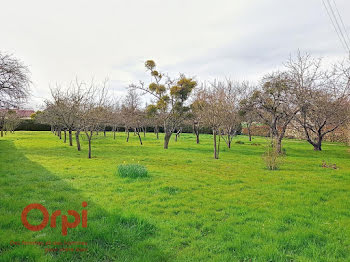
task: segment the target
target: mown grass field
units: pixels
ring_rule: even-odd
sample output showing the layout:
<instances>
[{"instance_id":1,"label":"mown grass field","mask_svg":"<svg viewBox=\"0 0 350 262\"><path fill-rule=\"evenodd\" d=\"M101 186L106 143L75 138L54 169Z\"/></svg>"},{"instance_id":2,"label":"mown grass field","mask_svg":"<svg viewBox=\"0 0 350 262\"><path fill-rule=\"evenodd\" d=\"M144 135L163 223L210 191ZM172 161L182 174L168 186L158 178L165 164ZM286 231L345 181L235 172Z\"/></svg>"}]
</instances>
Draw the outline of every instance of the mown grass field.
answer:
<instances>
[{"instance_id":1,"label":"mown grass field","mask_svg":"<svg viewBox=\"0 0 350 262\"><path fill-rule=\"evenodd\" d=\"M83 141L81 153L49 132L17 132L0 139L0 261L210 261L350 261L350 155L348 147L333 143L325 143L322 152L314 152L308 143L296 140L285 140L286 157L280 170L270 171L266 169L261 156L268 141L264 138L255 137L251 143L245 136L237 136L233 142L244 140L244 144L234 144L230 150L222 143L220 160L213 159L211 135L201 135L201 144L197 145L192 134L183 134L177 143L172 139L168 150L162 149L162 139L157 141L154 134L147 134L142 147L132 134L129 143L125 143L125 133L119 133L115 141L110 133L105 137L101 134L93 142L92 159L87 159L87 142ZM66 237L61 235L59 219L57 228L47 227L37 232L28 231L21 223L22 208L31 203L42 203L50 213L59 208L64 215L71 209L82 211L81 201L88 201L88 228L69 229ZM45 246L20 246L10 245L10 241L87 241L88 252L45 252ZM118 165L124 163L141 163L149 169L149 177L138 179L123 178L116 175ZM42 217L40 211L31 211L29 219L33 224L41 222ZM336 164L339 169L321 168L322 160ZM262 145L250 145L257 142Z\"/></svg>"}]
</instances>

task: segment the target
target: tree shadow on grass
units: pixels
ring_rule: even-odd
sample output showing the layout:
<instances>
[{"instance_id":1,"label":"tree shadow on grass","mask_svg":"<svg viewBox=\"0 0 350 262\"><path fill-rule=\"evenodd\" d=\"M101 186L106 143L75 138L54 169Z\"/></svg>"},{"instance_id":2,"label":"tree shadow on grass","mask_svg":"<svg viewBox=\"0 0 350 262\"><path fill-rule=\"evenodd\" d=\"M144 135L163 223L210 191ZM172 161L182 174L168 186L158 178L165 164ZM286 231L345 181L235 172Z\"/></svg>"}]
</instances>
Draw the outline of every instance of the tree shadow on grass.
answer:
<instances>
[{"instance_id":1,"label":"tree shadow on grass","mask_svg":"<svg viewBox=\"0 0 350 262\"><path fill-rule=\"evenodd\" d=\"M16 148L12 141L0 140L0 256L0 261L167 261L167 257L155 246L151 243L152 237L156 232L155 226L135 216L125 217L117 211L109 213L88 199L84 198L81 193L40 165L30 160ZM61 235L61 218L57 217L57 228L52 228L48 225L40 231L33 232L24 227L21 221L21 213L24 207L32 203L40 203L47 209L50 214L59 209L66 216L68 210L76 210L79 214L84 209L81 205L84 200L88 203L88 224L87 228L82 228L80 223L76 228L68 229L67 237ZM40 224L42 220L42 215L40 211L34 210L28 214L28 219L31 224ZM49 240L52 244L47 246L31 245L12 245L11 241L22 243L22 241L47 243ZM74 241L87 243L87 245L51 245L55 242L61 243ZM75 251L62 251L46 252L44 248L74 248ZM87 248L87 251L76 251L76 248ZM73 217L68 215L70 223Z\"/></svg>"}]
</instances>

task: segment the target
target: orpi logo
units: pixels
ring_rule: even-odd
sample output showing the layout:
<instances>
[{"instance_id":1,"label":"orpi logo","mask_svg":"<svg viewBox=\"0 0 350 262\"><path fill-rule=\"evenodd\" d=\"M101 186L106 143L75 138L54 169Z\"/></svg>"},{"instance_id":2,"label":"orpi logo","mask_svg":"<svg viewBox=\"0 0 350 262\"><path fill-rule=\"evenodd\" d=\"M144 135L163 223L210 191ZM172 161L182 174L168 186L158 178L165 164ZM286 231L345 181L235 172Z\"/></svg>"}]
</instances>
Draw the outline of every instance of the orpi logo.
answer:
<instances>
[{"instance_id":1,"label":"orpi logo","mask_svg":"<svg viewBox=\"0 0 350 262\"><path fill-rule=\"evenodd\" d=\"M56 228L56 221L57 217L61 215L61 214L61 210L57 210L52 213L51 220L49 213L46 208L42 205L37 203L32 203L34 204L30 204L24 208L21 215L21 219L24 226L28 229L32 231L39 231L46 227L50 219L50 228ZM74 210L68 210L67 213L74 217L74 222L68 222L68 219L66 215L61 216L62 226L62 235L67 236L67 228L73 228L77 227L82 220L82 227L85 228L87 227L87 210L82 210L81 220L80 218L80 214ZM33 209L37 209L41 211L43 215L43 221L38 225L32 225L28 222L27 217L28 213ZM87 202L82 202L82 207L87 207Z\"/></svg>"}]
</instances>

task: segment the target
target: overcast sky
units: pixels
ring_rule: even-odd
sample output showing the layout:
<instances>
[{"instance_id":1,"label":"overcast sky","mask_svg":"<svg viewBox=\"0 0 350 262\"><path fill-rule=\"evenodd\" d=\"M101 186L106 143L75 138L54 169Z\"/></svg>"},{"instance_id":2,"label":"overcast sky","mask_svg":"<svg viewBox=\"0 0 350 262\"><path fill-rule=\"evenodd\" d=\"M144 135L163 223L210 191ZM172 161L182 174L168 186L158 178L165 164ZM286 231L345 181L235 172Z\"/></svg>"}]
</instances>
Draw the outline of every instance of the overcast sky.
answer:
<instances>
[{"instance_id":1,"label":"overcast sky","mask_svg":"<svg viewBox=\"0 0 350 262\"><path fill-rule=\"evenodd\" d=\"M143 64L146 59L154 59L161 70L175 76L180 72L190 76L194 76L200 81L224 78L255 81L266 73L281 66L284 61L298 50L332 60L344 57L346 54L334 30L321 0L184 0L94 1L62 0L58 1L36 0L27 1L7 0L0 0L0 51L12 54L29 66L33 83L32 90L33 95L27 107L38 109L42 103L43 99L49 97L49 86L57 83L66 84L77 77L81 80L88 80L93 77L98 81L109 78L111 87L115 95L122 95L130 83L147 78ZM335 0L346 26L350 26L350 0Z\"/></svg>"}]
</instances>

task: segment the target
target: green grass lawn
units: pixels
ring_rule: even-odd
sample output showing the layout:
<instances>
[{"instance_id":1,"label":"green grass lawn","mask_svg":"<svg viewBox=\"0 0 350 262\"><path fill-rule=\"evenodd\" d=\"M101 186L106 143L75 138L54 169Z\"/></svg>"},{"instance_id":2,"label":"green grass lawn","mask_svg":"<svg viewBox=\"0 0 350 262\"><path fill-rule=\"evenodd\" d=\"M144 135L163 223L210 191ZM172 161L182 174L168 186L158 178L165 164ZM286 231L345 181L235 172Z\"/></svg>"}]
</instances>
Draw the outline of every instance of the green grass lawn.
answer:
<instances>
[{"instance_id":1,"label":"green grass lawn","mask_svg":"<svg viewBox=\"0 0 350 262\"><path fill-rule=\"evenodd\" d=\"M350 155L348 147L334 143L324 143L322 152L314 152L308 142L285 139L286 156L280 169L276 171L267 170L261 156L268 141L264 138L255 137L251 143L245 136L235 137L231 150L222 143L220 160L213 159L211 135L201 135L201 144L196 144L194 135L183 133L177 143L172 136L168 151L162 148L162 139L156 140L154 134L147 134L143 146L139 145L138 138L131 135L130 141L125 143L125 133L119 133L115 141L109 132L105 138L101 133L93 142L92 159L87 159L87 142L83 140L81 153L49 132L17 132L0 139L0 261L7 261L254 261L350 261ZM61 236L60 219L57 228L47 227L37 232L30 231L21 224L21 213L24 207L31 203L39 203L45 206L50 214L59 208L65 216L70 208L81 213L83 200L88 202L88 227L68 229L68 236ZM45 247L32 245L11 246L10 241L87 241L88 252L45 252ZM140 163L148 168L148 177L135 179L119 177L117 173L118 165L123 163ZM35 209L27 219L34 224L39 224L42 218L41 213ZM339 169L321 168L322 160L336 164ZM238 140L246 143L236 144Z\"/></svg>"}]
</instances>

